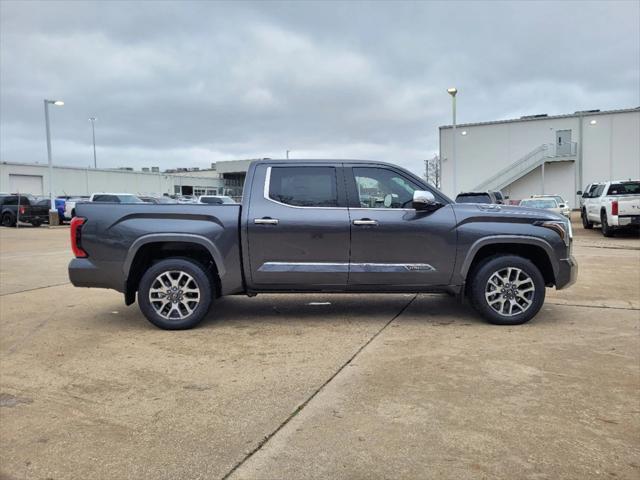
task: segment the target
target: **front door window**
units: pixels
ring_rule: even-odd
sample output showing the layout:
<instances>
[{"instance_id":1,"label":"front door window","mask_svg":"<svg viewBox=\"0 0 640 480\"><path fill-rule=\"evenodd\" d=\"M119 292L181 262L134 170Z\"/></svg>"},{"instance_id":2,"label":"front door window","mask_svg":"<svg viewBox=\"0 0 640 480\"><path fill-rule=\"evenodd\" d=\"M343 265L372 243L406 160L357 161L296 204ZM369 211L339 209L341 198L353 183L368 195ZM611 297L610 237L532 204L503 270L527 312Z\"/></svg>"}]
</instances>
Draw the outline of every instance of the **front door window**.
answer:
<instances>
[{"instance_id":1,"label":"front door window","mask_svg":"<svg viewBox=\"0 0 640 480\"><path fill-rule=\"evenodd\" d=\"M363 168L357 167L353 169L357 189L359 205L362 208L410 208L413 200L413 192L420 189L417 185L391 170L382 168Z\"/></svg>"}]
</instances>

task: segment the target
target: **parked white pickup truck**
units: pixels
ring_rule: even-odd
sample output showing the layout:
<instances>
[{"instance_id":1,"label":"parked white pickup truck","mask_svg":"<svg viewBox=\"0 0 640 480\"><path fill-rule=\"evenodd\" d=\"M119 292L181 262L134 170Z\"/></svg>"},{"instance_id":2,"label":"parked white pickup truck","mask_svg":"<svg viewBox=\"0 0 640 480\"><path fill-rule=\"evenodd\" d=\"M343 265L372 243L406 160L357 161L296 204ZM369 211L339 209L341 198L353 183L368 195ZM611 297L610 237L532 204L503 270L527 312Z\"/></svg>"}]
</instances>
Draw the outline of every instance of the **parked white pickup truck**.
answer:
<instances>
[{"instance_id":1,"label":"parked white pickup truck","mask_svg":"<svg viewBox=\"0 0 640 480\"><path fill-rule=\"evenodd\" d=\"M591 185L582 197L583 201L581 216L584 229L592 229L594 224L600 224L604 236L608 237L613 236L615 230L621 227L635 226L640 228L640 180L612 181Z\"/></svg>"}]
</instances>

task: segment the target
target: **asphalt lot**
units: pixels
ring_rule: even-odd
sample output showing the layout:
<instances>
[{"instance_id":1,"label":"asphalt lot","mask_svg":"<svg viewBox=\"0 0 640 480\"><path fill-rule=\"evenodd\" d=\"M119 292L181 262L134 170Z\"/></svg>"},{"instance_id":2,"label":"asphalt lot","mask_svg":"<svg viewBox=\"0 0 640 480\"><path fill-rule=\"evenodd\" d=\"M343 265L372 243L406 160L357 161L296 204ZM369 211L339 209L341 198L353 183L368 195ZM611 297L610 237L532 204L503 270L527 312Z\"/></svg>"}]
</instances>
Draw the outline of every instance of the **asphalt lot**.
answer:
<instances>
[{"instance_id":1,"label":"asphalt lot","mask_svg":"<svg viewBox=\"0 0 640 480\"><path fill-rule=\"evenodd\" d=\"M534 321L519 327L498 327L483 323L470 308L440 295L265 295L222 299L200 329L172 333L156 329L143 318L136 305L125 307L121 295L113 291L73 288L67 281L66 266L70 257L67 228L0 229L0 479L133 478L165 479L402 478L476 479L640 478L640 239L631 235L609 239L575 225L575 254L580 264L579 282L567 291L548 291L547 302Z\"/></svg>"}]
</instances>

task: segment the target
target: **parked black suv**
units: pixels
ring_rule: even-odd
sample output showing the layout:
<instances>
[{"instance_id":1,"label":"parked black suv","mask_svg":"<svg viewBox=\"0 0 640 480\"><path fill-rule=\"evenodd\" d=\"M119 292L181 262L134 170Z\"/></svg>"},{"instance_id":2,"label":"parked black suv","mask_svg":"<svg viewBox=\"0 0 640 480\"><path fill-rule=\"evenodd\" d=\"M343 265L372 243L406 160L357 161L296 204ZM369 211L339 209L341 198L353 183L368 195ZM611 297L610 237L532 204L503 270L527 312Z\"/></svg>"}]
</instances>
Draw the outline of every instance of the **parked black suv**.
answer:
<instances>
[{"instance_id":1,"label":"parked black suv","mask_svg":"<svg viewBox=\"0 0 640 480\"><path fill-rule=\"evenodd\" d=\"M34 196L27 194L10 194L8 195L0 195L0 223L5 227L15 227L18 221L29 223L37 227L48 221L49 202L44 203L38 201Z\"/></svg>"}]
</instances>

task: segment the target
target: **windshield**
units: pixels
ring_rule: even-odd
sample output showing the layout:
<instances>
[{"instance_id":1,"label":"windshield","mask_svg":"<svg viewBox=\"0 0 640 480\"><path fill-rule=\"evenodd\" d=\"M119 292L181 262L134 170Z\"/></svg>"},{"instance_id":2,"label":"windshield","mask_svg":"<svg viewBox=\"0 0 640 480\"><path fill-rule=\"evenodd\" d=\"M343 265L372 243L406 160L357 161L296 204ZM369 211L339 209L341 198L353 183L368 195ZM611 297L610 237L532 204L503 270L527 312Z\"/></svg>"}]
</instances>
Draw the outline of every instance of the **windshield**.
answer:
<instances>
[{"instance_id":1,"label":"windshield","mask_svg":"<svg viewBox=\"0 0 640 480\"><path fill-rule=\"evenodd\" d=\"M557 202L553 199L532 199L530 200L522 200L519 205L524 207L544 209L548 209L557 208Z\"/></svg>"},{"instance_id":2,"label":"windshield","mask_svg":"<svg viewBox=\"0 0 640 480\"><path fill-rule=\"evenodd\" d=\"M489 204L493 202L488 194L461 194L456 197L456 203L478 203Z\"/></svg>"},{"instance_id":3,"label":"windshield","mask_svg":"<svg viewBox=\"0 0 640 480\"><path fill-rule=\"evenodd\" d=\"M640 194L640 182L634 181L629 181L631 182L612 183L609 187L607 195L611 196L622 195L636 194Z\"/></svg>"}]
</instances>

